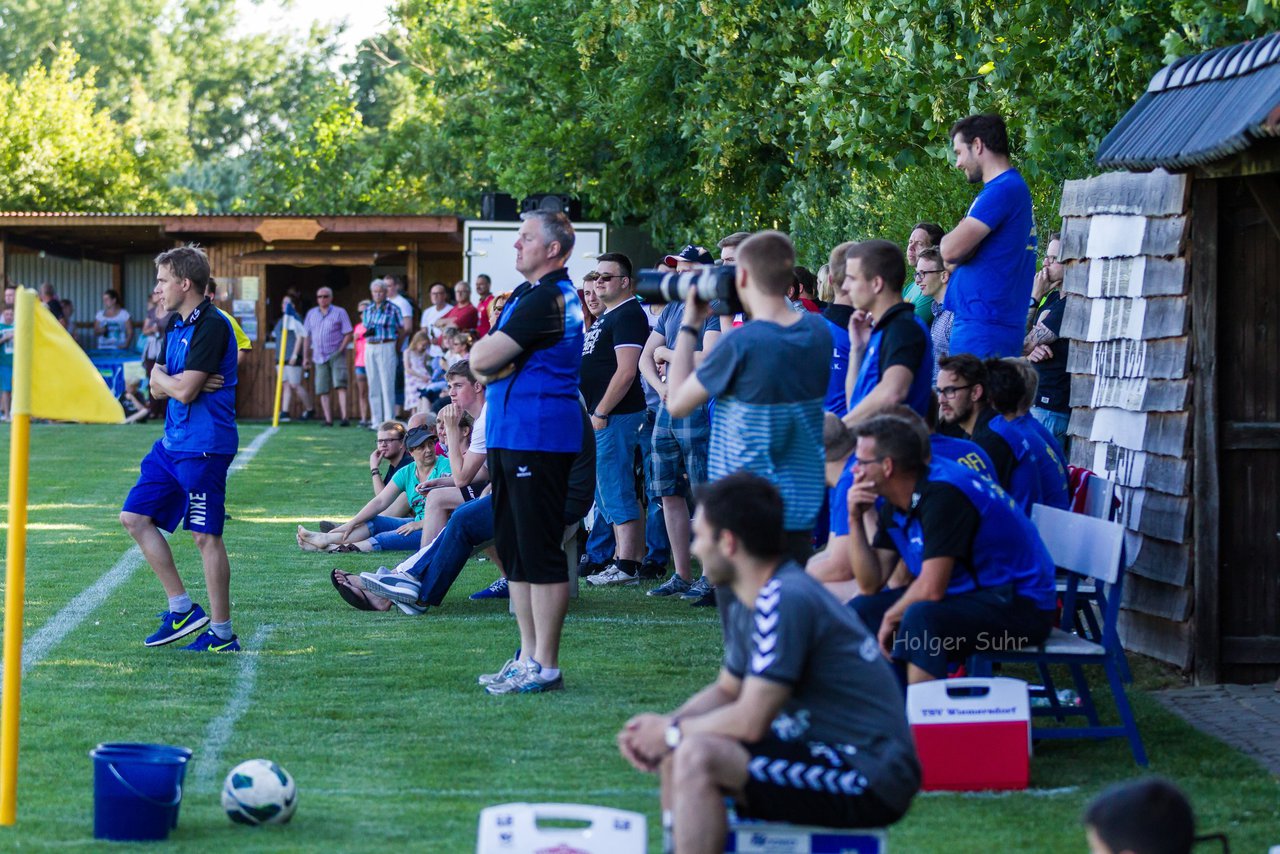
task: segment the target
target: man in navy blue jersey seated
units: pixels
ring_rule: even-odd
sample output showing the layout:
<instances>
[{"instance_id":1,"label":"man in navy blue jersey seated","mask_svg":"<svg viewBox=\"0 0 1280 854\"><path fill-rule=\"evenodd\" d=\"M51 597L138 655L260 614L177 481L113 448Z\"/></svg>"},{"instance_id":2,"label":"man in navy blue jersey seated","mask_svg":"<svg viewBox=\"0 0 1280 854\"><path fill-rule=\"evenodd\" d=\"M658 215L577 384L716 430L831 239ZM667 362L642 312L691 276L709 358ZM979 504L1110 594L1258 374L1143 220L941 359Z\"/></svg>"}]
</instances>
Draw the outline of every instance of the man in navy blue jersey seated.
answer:
<instances>
[{"instance_id":1,"label":"man in navy blue jersey seated","mask_svg":"<svg viewBox=\"0 0 1280 854\"><path fill-rule=\"evenodd\" d=\"M859 518L873 505L879 513L879 527L872 542L860 526L851 526L851 559L861 592L849 605L876 634L884 654L903 666L909 684L945 677L948 661L957 661L989 644L1008 649L1041 643L1051 630L1055 612L1054 565L1032 523L992 481L959 464L938 457L928 462L928 450L917 428L897 416L878 416L856 426L855 479L847 500L851 518ZM903 585L884 589L895 571Z\"/></svg>"},{"instance_id":2,"label":"man in navy blue jersey seated","mask_svg":"<svg viewBox=\"0 0 1280 854\"><path fill-rule=\"evenodd\" d=\"M1040 503L1060 509L1068 509L1070 502L1065 465L1054 451L1055 440L1045 438L1046 430L1021 407L1028 393L1024 375L1012 358L989 359L985 366L987 373L987 391L992 406L1000 416L992 421L993 427L1010 439L1011 443L1021 442L1030 448L1030 454L1035 463L1039 483Z\"/></svg>"},{"instance_id":3,"label":"man in navy blue jersey seated","mask_svg":"<svg viewBox=\"0 0 1280 854\"><path fill-rule=\"evenodd\" d=\"M968 439L982 447L994 463L997 481L1028 516L1034 503L1042 503L1040 474L1031 444L1020 430L1009 425L990 404L987 371L984 362L965 352L940 361L936 392L941 423L939 432L958 438Z\"/></svg>"}]
</instances>

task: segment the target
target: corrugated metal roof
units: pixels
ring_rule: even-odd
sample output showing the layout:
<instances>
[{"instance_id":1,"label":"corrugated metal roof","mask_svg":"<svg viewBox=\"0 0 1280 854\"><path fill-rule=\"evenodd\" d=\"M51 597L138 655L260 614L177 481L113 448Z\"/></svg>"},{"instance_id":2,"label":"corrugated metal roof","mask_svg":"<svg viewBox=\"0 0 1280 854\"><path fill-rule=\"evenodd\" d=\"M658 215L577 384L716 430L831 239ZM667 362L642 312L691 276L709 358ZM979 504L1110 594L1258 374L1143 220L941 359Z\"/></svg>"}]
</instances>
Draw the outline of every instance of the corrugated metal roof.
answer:
<instances>
[{"instance_id":1,"label":"corrugated metal roof","mask_svg":"<svg viewBox=\"0 0 1280 854\"><path fill-rule=\"evenodd\" d=\"M1153 78L1146 92L1108 135L1099 147L1097 162L1102 167L1144 170L1160 167L1175 170L1213 162L1245 150L1259 137L1280 137L1280 31L1255 40L1180 59L1162 69Z\"/></svg>"}]
</instances>

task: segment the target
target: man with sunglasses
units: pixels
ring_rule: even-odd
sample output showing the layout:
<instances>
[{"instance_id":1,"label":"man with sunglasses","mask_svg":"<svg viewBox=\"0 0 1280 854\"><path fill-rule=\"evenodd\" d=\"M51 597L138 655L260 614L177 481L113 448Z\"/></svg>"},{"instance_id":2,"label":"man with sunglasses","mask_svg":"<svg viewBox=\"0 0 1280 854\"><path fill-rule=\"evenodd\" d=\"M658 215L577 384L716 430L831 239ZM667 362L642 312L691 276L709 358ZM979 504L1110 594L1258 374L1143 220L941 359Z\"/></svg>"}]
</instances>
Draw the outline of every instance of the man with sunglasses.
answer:
<instances>
[{"instance_id":1,"label":"man with sunglasses","mask_svg":"<svg viewBox=\"0 0 1280 854\"><path fill-rule=\"evenodd\" d=\"M617 542L616 557L586 581L596 586L637 584L644 547L644 524L635 486L634 463L645 418L645 401L638 368L640 357L651 330L645 312L635 297L631 260L622 253L608 253L598 256L594 289L605 310L584 336L580 389L590 414L596 444L597 482L596 488L597 524L611 525Z\"/></svg>"}]
</instances>

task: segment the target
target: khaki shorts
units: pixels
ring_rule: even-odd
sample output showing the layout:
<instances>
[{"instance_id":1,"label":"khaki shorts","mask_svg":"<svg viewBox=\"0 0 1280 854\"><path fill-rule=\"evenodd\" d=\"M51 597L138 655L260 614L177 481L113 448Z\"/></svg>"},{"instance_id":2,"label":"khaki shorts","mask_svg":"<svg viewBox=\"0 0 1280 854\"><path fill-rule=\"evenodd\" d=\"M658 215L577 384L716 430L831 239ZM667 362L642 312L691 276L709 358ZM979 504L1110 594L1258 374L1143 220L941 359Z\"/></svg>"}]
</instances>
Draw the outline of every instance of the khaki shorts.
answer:
<instances>
[{"instance_id":1,"label":"khaki shorts","mask_svg":"<svg viewBox=\"0 0 1280 854\"><path fill-rule=\"evenodd\" d=\"M348 376L347 355L345 351L340 351L324 362L316 363L315 368L315 392L320 395L328 394L332 389L345 389L348 384Z\"/></svg>"}]
</instances>

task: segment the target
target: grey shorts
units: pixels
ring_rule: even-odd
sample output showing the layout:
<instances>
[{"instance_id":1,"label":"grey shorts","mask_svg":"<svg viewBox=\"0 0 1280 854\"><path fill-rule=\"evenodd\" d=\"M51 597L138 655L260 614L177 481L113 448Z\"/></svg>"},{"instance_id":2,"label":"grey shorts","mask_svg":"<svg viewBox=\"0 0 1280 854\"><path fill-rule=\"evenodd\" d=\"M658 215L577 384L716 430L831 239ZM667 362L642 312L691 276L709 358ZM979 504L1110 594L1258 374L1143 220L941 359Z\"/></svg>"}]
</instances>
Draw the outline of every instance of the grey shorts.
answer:
<instances>
[{"instance_id":1,"label":"grey shorts","mask_svg":"<svg viewBox=\"0 0 1280 854\"><path fill-rule=\"evenodd\" d=\"M299 365L285 365L283 373L284 382L293 385L300 385L303 381L303 368Z\"/></svg>"},{"instance_id":2,"label":"grey shorts","mask_svg":"<svg viewBox=\"0 0 1280 854\"><path fill-rule=\"evenodd\" d=\"M315 392L321 395L326 394L333 389L345 389L348 385L348 376L347 355L345 351L339 351L325 361L316 363L315 368Z\"/></svg>"}]
</instances>

